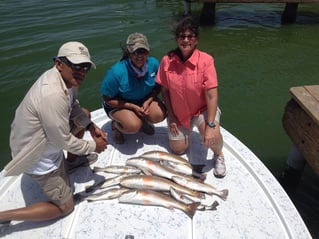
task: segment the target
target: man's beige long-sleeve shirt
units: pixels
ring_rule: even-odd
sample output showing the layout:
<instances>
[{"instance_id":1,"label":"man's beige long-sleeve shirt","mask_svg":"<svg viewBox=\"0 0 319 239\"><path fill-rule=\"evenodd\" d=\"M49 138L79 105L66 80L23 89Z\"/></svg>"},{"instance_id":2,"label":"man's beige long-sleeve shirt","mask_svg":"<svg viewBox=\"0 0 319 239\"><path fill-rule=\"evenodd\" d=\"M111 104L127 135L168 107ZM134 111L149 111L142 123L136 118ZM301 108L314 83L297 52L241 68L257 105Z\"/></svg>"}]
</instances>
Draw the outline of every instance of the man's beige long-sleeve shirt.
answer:
<instances>
[{"instance_id":1,"label":"man's beige long-sleeve shirt","mask_svg":"<svg viewBox=\"0 0 319 239\"><path fill-rule=\"evenodd\" d=\"M72 88L72 96L70 96L67 88L59 72L55 66L44 73L43 73L30 89L18 107L16 111L14 120L11 126L10 143L12 159L4 168L5 175L9 176L14 175L18 175L24 171L40 159L49 142L57 147L77 155L92 153L96 147L95 142L76 138L70 131L69 121L73 120L75 124L80 126L85 127L91 122L82 110L76 98L77 94L77 88ZM73 95L73 100L69 100Z\"/></svg>"}]
</instances>

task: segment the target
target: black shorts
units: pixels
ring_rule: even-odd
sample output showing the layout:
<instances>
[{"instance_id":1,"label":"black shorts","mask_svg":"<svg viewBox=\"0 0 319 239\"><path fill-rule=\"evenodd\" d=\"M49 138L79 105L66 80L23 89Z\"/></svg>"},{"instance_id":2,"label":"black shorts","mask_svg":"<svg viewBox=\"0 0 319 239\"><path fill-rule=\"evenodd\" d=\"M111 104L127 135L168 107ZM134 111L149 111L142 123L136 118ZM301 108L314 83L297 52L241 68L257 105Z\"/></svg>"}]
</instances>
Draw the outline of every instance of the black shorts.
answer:
<instances>
[{"instance_id":1,"label":"black shorts","mask_svg":"<svg viewBox=\"0 0 319 239\"><path fill-rule=\"evenodd\" d=\"M103 99L102 103L103 101L103 107L105 111L105 112L109 118L111 118L110 115L110 113L118 110L122 108L118 107L109 106ZM146 100L146 98L143 99L136 103L137 102L131 102L127 100L124 101L137 105L142 106L143 104Z\"/></svg>"}]
</instances>

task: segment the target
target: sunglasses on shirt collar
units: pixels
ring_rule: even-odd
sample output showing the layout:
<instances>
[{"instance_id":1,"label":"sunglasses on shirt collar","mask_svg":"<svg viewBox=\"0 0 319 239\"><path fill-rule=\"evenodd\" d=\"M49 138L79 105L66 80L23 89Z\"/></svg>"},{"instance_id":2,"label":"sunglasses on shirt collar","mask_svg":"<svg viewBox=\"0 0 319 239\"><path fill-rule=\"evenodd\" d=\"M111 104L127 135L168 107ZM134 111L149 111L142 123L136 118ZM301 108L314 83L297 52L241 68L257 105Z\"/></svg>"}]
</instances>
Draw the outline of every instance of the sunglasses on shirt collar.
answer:
<instances>
[{"instance_id":1,"label":"sunglasses on shirt collar","mask_svg":"<svg viewBox=\"0 0 319 239\"><path fill-rule=\"evenodd\" d=\"M65 57L58 57L57 59L61 61L63 63L71 68L76 71L80 71L82 70L86 72L90 70L91 66L91 63L87 63L75 64L71 62Z\"/></svg>"}]
</instances>

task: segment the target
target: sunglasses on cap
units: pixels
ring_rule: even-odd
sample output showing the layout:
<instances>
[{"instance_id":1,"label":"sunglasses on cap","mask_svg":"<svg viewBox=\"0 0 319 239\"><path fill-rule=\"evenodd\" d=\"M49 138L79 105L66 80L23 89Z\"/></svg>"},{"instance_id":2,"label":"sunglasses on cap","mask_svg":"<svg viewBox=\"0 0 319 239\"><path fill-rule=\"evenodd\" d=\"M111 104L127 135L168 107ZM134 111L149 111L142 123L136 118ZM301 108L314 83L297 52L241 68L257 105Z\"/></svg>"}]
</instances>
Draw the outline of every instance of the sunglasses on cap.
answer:
<instances>
[{"instance_id":1,"label":"sunglasses on cap","mask_svg":"<svg viewBox=\"0 0 319 239\"><path fill-rule=\"evenodd\" d=\"M75 64L71 62L65 57L59 57L58 59L63 63L71 68L76 71L80 71L82 70L86 72L90 70L91 66L91 63L87 63Z\"/></svg>"}]
</instances>

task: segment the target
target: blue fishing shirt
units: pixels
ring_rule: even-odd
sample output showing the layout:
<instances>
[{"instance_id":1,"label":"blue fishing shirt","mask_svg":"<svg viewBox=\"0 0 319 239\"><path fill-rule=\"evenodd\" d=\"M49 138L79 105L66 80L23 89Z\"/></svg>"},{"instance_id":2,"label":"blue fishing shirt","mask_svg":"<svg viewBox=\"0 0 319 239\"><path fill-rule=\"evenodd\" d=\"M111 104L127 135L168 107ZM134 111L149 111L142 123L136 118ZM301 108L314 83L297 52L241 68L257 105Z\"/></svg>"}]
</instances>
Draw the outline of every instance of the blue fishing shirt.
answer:
<instances>
[{"instance_id":1,"label":"blue fishing shirt","mask_svg":"<svg viewBox=\"0 0 319 239\"><path fill-rule=\"evenodd\" d=\"M151 93L156 83L155 82L157 72L159 65L159 61L155 57L149 56L147 59L147 71L145 75L141 78L137 79L136 74L130 66L128 58L118 62L113 65L106 73L101 85L100 92L104 95L111 97L118 97L133 103L138 103L148 95Z\"/></svg>"}]
</instances>

